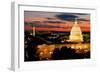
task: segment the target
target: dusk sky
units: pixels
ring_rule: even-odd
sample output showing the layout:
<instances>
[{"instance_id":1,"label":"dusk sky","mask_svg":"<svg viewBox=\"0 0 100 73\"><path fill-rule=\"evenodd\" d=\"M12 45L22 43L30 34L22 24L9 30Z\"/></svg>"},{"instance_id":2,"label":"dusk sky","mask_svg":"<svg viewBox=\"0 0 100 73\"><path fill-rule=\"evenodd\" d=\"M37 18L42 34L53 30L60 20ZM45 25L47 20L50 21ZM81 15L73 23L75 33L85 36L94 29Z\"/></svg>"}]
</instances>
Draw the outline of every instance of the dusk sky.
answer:
<instances>
[{"instance_id":1,"label":"dusk sky","mask_svg":"<svg viewBox=\"0 0 100 73\"><path fill-rule=\"evenodd\" d=\"M65 12L67 13L57 12L47 12L33 11L25 11L24 14L24 22L28 23L32 23L34 27L35 26L36 27L36 31L56 31L61 32L59 31L64 32L70 32L73 25L74 25L75 19L76 17L78 20L78 24L80 27L82 32L90 32L90 14L80 13L69 13ZM25 30L30 30L32 29L28 26L30 25L25 25Z\"/></svg>"}]
</instances>

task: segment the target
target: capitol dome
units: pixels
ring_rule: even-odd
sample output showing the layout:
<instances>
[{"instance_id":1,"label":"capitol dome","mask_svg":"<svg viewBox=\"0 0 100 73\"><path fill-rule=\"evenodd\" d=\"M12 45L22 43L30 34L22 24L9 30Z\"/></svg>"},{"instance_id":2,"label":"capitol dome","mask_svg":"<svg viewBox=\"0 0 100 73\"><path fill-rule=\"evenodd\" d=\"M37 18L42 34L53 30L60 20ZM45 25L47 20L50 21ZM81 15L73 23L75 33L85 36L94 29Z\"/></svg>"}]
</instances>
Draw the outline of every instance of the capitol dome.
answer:
<instances>
[{"instance_id":1,"label":"capitol dome","mask_svg":"<svg viewBox=\"0 0 100 73\"><path fill-rule=\"evenodd\" d=\"M75 23L72 28L70 33L69 40L72 42L83 42L83 38L81 30L78 24L77 23L77 17L75 20Z\"/></svg>"}]
</instances>

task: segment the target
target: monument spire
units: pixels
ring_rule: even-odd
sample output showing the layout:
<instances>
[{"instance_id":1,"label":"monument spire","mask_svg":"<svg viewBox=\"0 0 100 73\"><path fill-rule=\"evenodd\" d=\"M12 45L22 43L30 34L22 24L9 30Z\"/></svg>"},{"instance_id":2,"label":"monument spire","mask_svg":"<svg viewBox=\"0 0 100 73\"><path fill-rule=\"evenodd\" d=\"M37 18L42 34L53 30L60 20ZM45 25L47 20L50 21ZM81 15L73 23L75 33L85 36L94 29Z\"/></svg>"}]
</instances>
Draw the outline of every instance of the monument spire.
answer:
<instances>
[{"instance_id":1,"label":"monument spire","mask_svg":"<svg viewBox=\"0 0 100 73\"><path fill-rule=\"evenodd\" d=\"M33 27L32 31L33 29L33 36L35 36L35 27Z\"/></svg>"}]
</instances>

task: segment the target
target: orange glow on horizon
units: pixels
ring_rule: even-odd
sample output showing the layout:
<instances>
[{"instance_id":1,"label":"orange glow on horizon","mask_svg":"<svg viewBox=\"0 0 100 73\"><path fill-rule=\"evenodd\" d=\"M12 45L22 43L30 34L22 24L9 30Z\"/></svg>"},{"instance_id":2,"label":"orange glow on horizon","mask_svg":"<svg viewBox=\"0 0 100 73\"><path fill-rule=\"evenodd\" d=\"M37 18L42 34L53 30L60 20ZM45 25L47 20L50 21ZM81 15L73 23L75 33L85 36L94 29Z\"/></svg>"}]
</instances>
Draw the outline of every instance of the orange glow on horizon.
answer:
<instances>
[{"instance_id":1,"label":"orange glow on horizon","mask_svg":"<svg viewBox=\"0 0 100 73\"><path fill-rule=\"evenodd\" d=\"M36 27L36 31L52 31L65 32L70 32L72 27L74 24L74 22L72 21L66 21L63 23L47 23L43 22L44 20L45 22L46 18L34 18L34 19L42 22L39 23L37 23L40 27ZM90 32L90 22L88 21L78 21L78 24L81 29L82 32ZM31 24L33 19L32 18L28 18L23 21L27 22L31 22ZM32 27L31 27L27 25L25 26L25 30L32 30ZM41 27L42 26L44 26L45 25L49 27ZM52 27L54 28L49 28ZM34 25L34 22L33 23ZM59 29L59 30L58 31L58 29Z\"/></svg>"}]
</instances>

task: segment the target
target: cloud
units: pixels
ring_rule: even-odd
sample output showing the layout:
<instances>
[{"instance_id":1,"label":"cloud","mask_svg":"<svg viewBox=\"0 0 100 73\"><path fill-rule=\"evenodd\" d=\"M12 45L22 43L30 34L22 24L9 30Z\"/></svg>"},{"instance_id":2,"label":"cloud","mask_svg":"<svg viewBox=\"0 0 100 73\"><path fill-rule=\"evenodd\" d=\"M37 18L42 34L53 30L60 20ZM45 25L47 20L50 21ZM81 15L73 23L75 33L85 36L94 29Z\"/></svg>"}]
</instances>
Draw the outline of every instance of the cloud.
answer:
<instances>
[{"instance_id":1,"label":"cloud","mask_svg":"<svg viewBox=\"0 0 100 73\"><path fill-rule=\"evenodd\" d=\"M77 13L77 15L91 15L88 13ZM75 13L74 12L74 14L75 14Z\"/></svg>"},{"instance_id":2,"label":"cloud","mask_svg":"<svg viewBox=\"0 0 100 73\"><path fill-rule=\"evenodd\" d=\"M91 21L88 19L77 19L80 21Z\"/></svg>"},{"instance_id":3,"label":"cloud","mask_svg":"<svg viewBox=\"0 0 100 73\"><path fill-rule=\"evenodd\" d=\"M78 18L78 21L90 21L90 14L80 13L61 13L63 14L56 15L54 16L61 20L71 21L75 21L75 18Z\"/></svg>"},{"instance_id":4,"label":"cloud","mask_svg":"<svg viewBox=\"0 0 100 73\"><path fill-rule=\"evenodd\" d=\"M66 13L63 13L59 15L56 15L56 17L62 20L70 21L74 21L76 17L77 19L78 17L78 16Z\"/></svg>"}]
</instances>

